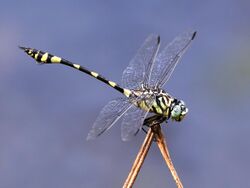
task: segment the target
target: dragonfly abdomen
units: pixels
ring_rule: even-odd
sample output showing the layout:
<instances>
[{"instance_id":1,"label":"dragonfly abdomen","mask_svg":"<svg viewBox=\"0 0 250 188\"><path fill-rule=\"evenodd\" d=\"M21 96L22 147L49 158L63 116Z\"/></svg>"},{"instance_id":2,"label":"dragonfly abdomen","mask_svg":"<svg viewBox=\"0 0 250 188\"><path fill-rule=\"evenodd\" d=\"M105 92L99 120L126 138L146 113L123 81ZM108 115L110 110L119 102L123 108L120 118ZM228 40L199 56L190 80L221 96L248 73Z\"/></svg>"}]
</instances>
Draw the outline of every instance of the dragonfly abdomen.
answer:
<instances>
[{"instance_id":1,"label":"dragonfly abdomen","mask_svg":"<svg viewBox=\"0 0 250 188\"><path fill-rule=\"evenodd\" d=\"M131 91L128 89L120 87L118 84L105 78L99 74L95 72L89 70L82 66L78 64L73 63L67 60L57 56L53 55L49 53L38 50L32 48L20 47L23 50L30 56L34 59L35 59L37 63L42 64L63 64L73 68L81 71L99 80L112 87L123 94L127 97L128 97L131 95Z\"/></svg>"}]
</instances>

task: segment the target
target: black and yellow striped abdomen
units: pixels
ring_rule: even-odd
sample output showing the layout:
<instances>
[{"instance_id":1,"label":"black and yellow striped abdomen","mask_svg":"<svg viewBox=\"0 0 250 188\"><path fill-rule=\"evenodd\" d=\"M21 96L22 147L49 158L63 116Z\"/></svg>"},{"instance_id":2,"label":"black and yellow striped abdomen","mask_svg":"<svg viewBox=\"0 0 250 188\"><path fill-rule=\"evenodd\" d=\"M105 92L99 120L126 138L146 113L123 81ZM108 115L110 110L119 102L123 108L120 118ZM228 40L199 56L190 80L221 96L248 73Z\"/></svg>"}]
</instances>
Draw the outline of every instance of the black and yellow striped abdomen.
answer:
<instances>
[{"instance_id":1,"label":"black and yellow striped abdomen","mask_svg":"<svg viewBox=\"0 0 250 188\"><path fill-rule=\"evenodd\" d=\"M123 88L121 87L116 83L112 81L108 80L96 72L90 71L84 67L78 64L73 63L67 60L57 56L53 55L49 53L37 50L32 48L20 47L19 48L23 50L30 56L35 59L37 63L42 64L63 64L76 69L89 75L99 80L112 87L123 94L127 97L128 97L131 95L131 91L128 89Z\"/></svg>"}]
</instances>

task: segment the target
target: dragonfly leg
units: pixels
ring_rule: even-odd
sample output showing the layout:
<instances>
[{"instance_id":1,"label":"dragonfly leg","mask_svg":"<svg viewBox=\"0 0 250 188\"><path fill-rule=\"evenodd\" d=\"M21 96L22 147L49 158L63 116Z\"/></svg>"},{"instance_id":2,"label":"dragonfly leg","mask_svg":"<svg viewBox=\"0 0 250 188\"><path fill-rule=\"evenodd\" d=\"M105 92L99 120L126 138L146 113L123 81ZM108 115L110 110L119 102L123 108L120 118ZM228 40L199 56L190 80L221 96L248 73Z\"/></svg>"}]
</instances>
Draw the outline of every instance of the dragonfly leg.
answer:
<instances>
[{"instance_id":1,"label":"dragonfly leg","mask_svg":"<svg viewBox=\"0 0 250 188\"><path fill-rule=\"evenodd\" d=\"M166 120L168 118L158 115L154 115L150 117L149 117L144 120L143 126L150 127L151 127L157 124L160 124Z\"/></svg>"},{"instance_id":2,"label":"dragonfly leg","mask_svg":"<svg viewBox=\"0 0 250 188\"><path fill-rule=\"evenodd\" d=\"M148 132L148 130L146 130L143 126L142 129L145 134L149 133Z\"/></svg>"},{"instance_id":3,"label":"dragonfly leg","mask_svg":"<svg viewBox=\"0 0 250 188\"><path fill-rule=\"evenodd\" d=\"M141 128L146 135L148 131L147 128L150 128L154 126L155 125L160 124L166 120L166 117L165 117L158 115L153 115L153 116L146 118L144 121L142 128ZM140 129L139 129L134 133L134 137L135 136L139 133ZM155 139L154 140L155 142Z\"/></svg>"},{"instance_id":4,"label":"dragonfly leg","mask_svg":"<svg viewBox=\"0 0 250 188\"><path fill-rule=\"evenodd\" d=\"M146 134L148 133L148 130L145 129L145 127L142 127L143 132ZM134 136L135 136L139 133L140 129L139 129L135 132ZM145 126L146 126L146 125L145 124ZM148 126L147 125L147 127L148 127Z\"/></svg>"},{"instance_id":5,"label":"dragonfly leg","mask_svg":"<svg viewBox=\"0 0 250 188\"><path fill-rule=\"evenodd\" d=\"M139 132L140 129L138 129L134 134L135 137Z\"/></svg>"},{"instance_id":6,"label":"dragonfly leg","mask_svg":"<svg viewBox=\"0 0 250 188\"><path fill-rule=\"evenodd\" d=\"M154 115L150 117L149 117L144 120L144 123L142 129L146 134L147 132L146 128L145 130L146 126L148 128L152 128L156 125L159 125L167 119L168 118L158 115ZM154 138L153 141L156 142L156 138Z\"/></svg>"}]
</instances>

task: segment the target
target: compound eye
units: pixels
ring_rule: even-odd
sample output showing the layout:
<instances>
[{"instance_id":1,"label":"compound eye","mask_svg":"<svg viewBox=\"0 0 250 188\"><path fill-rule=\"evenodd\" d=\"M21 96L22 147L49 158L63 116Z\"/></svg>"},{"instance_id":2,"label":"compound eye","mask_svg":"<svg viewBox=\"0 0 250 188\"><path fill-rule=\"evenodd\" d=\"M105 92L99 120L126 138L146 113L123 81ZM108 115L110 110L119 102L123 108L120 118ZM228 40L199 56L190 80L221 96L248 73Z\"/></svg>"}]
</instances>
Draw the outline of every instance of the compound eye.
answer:
<instances>
[{"instance_id":1,"label":"compound eye","mask_svg":"<svg viewBox=\"0 0 250 188\"><path fill-rule=\"evenodd\" d=\"M173 118L178 117L179 117L181 113L181 107L178 105L174 106L174 107L171 113L172 117L175 117Z\"/></svg>"}]
</instances>

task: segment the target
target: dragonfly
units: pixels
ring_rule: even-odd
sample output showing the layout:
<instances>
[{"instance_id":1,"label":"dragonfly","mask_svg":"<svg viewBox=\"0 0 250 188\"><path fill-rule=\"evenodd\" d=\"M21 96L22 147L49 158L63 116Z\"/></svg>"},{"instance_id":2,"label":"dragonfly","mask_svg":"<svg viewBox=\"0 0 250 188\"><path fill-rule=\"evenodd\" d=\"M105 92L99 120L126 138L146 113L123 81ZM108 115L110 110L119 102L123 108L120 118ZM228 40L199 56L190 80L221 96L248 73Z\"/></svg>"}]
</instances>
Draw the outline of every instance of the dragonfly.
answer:
<instances>
[{"instance_id":1,"label":"dragonfly","mask_svg":"<svg viewBox=\"0 0 250 188\"><path fill-rule=\"evenodd\" d=\"M163 89L164 84L168 81L179 61L194 39L196 35L196 31L186 31L178 36L159 53L160 41L160 36L155 34L150 34L145 40L127 67L123 72L122 79L122 86L118 85L117 83L107 79L98 73L90 70L79 64L74 63L61 57L50 54L50 53L31 48L19 46L20 50L21 49L34 59L39 64L61 64L71 67L87 74L110 86L116 90L123 94L123 96L109 102L101 111L88 134L87 139L94 139L111 128L119 119L122 119L121 128L121 137L123 141L129 140L138 133L139 130L143 129L143 125L144 121L149 114L154 114L164 118L166 121L170 119L178 122L182 120L188 112L188 109L183 101L172 96Z\"/></svg>"}]
</instances>

